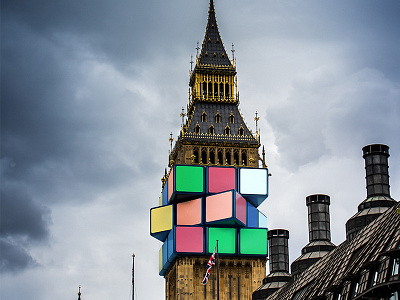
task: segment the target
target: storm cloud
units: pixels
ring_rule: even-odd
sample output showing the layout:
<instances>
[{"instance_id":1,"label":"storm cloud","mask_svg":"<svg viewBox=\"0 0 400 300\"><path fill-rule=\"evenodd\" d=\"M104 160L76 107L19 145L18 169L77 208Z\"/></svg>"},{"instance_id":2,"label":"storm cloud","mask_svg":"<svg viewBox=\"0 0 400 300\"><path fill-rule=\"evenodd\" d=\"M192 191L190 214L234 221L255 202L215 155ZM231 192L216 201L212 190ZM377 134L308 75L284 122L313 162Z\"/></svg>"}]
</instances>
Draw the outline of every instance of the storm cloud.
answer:
<instances>
[{"instance_id":1,"label":"storm cloud","mask_svg":"<svg viewBox=\"0 0 400 300\"><path fill-rule=\"evenodd\" d=\"M26 268L35 266L37 264L29 253L29 246L32 244L44 243L48 242L49 236L49 226L51 225L50 212L48 208L32 200L27 193L17 189L9 187L5 187L3 181L1 193L1 226L0 237L1 257L0 263L2 272L15 272L23 270Z\"/></svg>"},{"instance_id":2,"label":"storm cloud","mask_svg":"<svg viewBox=\"0 0 400 300\"><path fill-rule=\"evenodd\" d=\"M181 126L180 109L186 106L191 55L196 55L196 41L202 42L207 19L208 1L64 1L48 1L4 0L1 9L1 266L2 283L0 292L3 299L72 299L81 283L84 299L127 298L130 294L132 251L137 257L137 298L161 299L164 295L164 280L158 276L158 251L162 244L149 236L149 210L158 204L164 170L167 166L170 132L175 140ZM384 143L390 146L390 175L392 197L400 200L400 53L400 2L392 1L262 1L216 0L215 4L219 29L228 54L234 42L242 113L254 133L253 115L257 110L260 116L261 140L265 146L268 165L272 174L269 197L260 208L268 218L270 228L287 228L291 231L290 260L294 260L307 242L307 220L305 197L312 193L328 193L331 197L332 238L337 245L344 239L344 224L366 195L361 147L373 143Z\"/></svg>"}]
</instances>

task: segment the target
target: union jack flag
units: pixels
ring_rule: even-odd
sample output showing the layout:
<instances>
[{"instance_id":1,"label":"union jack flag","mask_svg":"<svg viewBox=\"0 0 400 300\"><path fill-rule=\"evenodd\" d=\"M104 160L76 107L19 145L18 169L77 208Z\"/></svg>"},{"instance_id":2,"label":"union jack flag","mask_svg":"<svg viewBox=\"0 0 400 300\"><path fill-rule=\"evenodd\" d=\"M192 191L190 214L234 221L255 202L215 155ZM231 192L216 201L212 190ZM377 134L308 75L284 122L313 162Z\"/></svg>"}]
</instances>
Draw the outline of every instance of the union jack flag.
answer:
<instances>
[{"instance_id":1,"label":"union jack flag","mask_svg":"<svg viewBox=\"0 0 400 300\"><path fill-rule=\"evenodd\" d=\"M209 260L207 264L207 268L205 276L202 282L200 282L204 285L207 284L210 274L211 269L214 264L215 266L215 248L214 251Z\"/></svg>"}]
</instances>

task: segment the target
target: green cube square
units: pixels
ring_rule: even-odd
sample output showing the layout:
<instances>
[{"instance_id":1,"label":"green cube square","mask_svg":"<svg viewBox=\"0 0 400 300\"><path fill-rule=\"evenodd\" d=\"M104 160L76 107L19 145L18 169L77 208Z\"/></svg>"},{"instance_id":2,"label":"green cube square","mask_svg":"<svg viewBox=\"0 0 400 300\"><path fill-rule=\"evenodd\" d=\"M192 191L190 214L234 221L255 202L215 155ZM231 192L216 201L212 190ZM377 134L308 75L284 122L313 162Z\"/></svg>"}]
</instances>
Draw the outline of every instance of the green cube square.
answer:
<instances>
[{"instance_id":1,"label":"green cube square","mask_svg":"<svg viewBox=\"0 0 400 300\"><path fill-rule=\"evenodd\" d=\"M268 255L267 229L257 228L241 228L239 234L239 254L244 255Z\"/></svg>"},{"instance_id":2,"label":"green cube square","mask_svg":"<svg viewBox=\"0 0 400 300\"><path fill-rule=\"evenodd\" d=\"M211 253L213 252L216 246L216 240L218 240L218 252L221 254L236 254L236 246L237 234L235 228L217 228L211 227L213 228L208 228L208 252Z\"/></svg>"},{"instance_id":3,"label":"green cube square","mask_svg":"<svg viewBox=\"0 0 400 300\"><path fill-rule=\"evenodd\" d=\"M204 193L204 168L199 166L176 166L175 173L175 186L176 192Z\"/></svg>"}]
</instances>

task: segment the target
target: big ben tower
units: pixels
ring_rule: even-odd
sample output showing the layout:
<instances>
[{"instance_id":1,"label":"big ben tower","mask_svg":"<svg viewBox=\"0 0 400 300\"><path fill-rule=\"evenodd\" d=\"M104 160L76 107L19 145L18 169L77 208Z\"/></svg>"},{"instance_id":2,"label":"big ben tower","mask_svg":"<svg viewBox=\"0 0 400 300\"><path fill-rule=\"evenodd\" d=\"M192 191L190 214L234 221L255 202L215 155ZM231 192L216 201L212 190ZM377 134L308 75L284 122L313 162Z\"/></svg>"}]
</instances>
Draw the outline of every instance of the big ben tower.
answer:
<instances>
[{"instance_id":1,"label":"big ben tower","mask_svg":"<svg viewBox=\"0 0 400 300\"><path fill-rule=\"evenodd\" d=\"M265 163L264 155L259 156L260 139L257 130L254 135L247 126L239 110L239 95L237 91L235 59L228 57L218 29L213 0L210 0L206 30L202 46L198 48L194 67L191 71L189 82L189 101L186 112L182 111L182 127L169 156L169 170L162 179L163 188L158 207L152 208L150 214L150 234L163 242L160 252L160 275L165 277L166 283L166 300L241 299L251 299L252 294L261 284L266 274L267 240L267 231L266 218L257 208L268 196L268 170ZM213 267L207 284L202 284L208 259L217 247L219 255L219 280L217 280L217 268Z\"/></svg>"}]
</instances>

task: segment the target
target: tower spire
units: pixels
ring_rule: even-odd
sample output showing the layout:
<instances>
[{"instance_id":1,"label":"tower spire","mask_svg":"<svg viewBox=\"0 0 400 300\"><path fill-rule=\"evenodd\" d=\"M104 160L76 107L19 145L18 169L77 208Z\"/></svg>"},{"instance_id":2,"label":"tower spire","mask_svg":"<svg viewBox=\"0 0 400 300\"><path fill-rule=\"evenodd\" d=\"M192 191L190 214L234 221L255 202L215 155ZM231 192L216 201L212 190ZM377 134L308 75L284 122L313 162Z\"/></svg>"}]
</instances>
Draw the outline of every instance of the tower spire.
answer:
<instances>
[{"instance_id":1,"label":"tower spire","mask_svg":"<svg viewBox=\"0 0 400 300\"><path fill-rule=\"evenodd\" d=\"M233 68L232 64L227 54L222 41L219 31L217 23L214 5L214 1L210 0L209 10L208 15L208 20L205 34L198 63L199 65L204 67L206 66L210 67L212 66L229 67Z\"/></svg>"}]
</instances>

